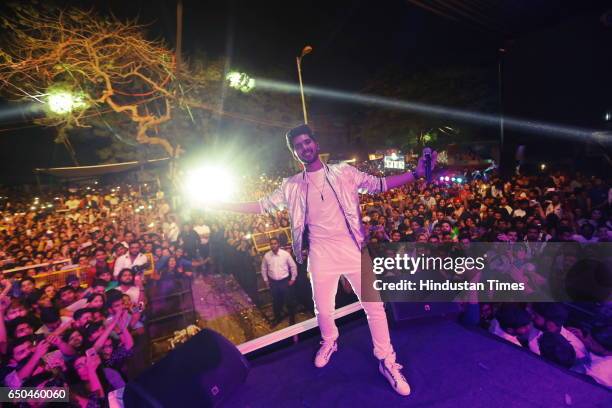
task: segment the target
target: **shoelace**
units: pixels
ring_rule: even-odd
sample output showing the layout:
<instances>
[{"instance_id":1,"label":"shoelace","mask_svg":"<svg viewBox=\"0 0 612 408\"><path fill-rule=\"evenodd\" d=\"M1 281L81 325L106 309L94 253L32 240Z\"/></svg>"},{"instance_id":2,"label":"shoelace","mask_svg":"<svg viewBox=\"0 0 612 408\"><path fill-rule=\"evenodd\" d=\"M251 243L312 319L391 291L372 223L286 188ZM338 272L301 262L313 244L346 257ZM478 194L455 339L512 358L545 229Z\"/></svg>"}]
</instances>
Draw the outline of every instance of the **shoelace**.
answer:
<instances>
[{"instance_id":1,"label":"shoelace","mask_svg":"<svg viewBox=\"0 0 612 408\"><path fill-rule=\"evenodd\" d=\"M324 341L320 341L320 344L324 346L327 345L327 347L322 347L317 354L319 355L323 355L327 358L333 349L334 343L328 343Z\"/></svg>"},{"instance_id":2,"label":"shoelace","mask_svg":"<svg viewBox=\"0 0 612 408\"><path fill-rule=\"evenodd\" d=\"M389 366L391 367L386 367L395 381L398 382L398 380L395 375L398 375L402 381L407 382L407 381L403 375L400 370L404 367L401 364L397 363L393 363Z\"/></svg>"}]
</instances>

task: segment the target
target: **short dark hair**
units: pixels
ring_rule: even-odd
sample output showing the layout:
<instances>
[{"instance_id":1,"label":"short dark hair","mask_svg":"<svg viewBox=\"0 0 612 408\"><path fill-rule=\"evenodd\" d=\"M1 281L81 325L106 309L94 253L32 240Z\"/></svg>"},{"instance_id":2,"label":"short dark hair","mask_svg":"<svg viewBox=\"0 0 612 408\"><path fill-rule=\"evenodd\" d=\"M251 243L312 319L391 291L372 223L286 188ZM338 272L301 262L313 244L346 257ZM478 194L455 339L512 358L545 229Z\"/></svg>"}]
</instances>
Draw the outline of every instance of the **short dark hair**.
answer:
<instances>
[{"instance_id":1,"label":"short dark hair","mask_svg":"<svg viewBox=\"0 0 612 408\"><path fill-rule=\"evenodd\" d=\"M531 321L529 314L523 309L515 305L510 304L506 304L501 307L496 314L496 318L500 326L503 330L510 329L514 329L522 327L528 325Z\"/></svg>"},{"instance_id":2,"label":"short dark hair","mask_svg":"<svg viewBox=\"0 0 612 408\"><path fill-rule=\"evenodd\" d=\"M64 286L58 290L58 293L60 297L65 292L71 291L71 292L75 293L75 289L71 286L67 286L69 285L65 286Z\"/></svg>"},{"instance_id":3,"label":"short dark hair","mask_svg":"<svg viewBox=\"0 0 612 408\"><path fill-rule=\"evenodd\" d=\"M98 286L102 286L106 288L107 284L107 282L101 279L95 279L92 284L91 286L92 288ZM108 271L103 271L106 272L111 273Z\"/></svg>"},{"instance_id":4,"label":"short dark hair","mask_svg":"<svg viewBox=\"0 0 612 408\"><path fill-rule=\"evenodd\" d=\"M120 271L117 275L117 280L119 280L125 272L129 272L133 279L135 274L132 269L128 268L124 268L120 270Z\"/></svg>"},{"instance_id":5,"label":"short dark hair","mask_svg":"<svg viewBox=\"0 0 612 408\"><path fill-rule=\"evenodd\" d=\"M27 342L29 342L33 343L34 341L34 337L32 336L25 336L20 338L12 340L9 344L8 350L7 351L7 355L11 357L13 353L15 348Z\"/></svg>"},{"instance_id":6,"label":"short dark hair","mask_svg":"<svg viewBox=\"0 0 612 408\"><path fill-rule=\"evenodd\" d=\"M24 281L29 281L34 285L35 285L35 281L32 277L28 276L27 276L23 278L22 278L20 282L20 286Z\"/></svg>"},{"instance_id":7,"label":"short dark hair","mask_svg":"<svg viewBox=\"0 0 612 408\"><path fill-rule=\"evenodd\" d=\"M538 339L538 343L541 356L545 359L553 362L567 368L571 368L576 362L576 353L573 347L561 334L546 332Z\"/></svg>"},{"instance_id":8,"label":"short dark hair","mask_svg":"<svg viewBox=\"0 0 612 408\"><path fill-rule=\"evenodd\" d=\"M293 140L300 135L307 134L310 138L316 142L316 137L314 131L307 124L303 124L289 130L285 135L286 139L286 143L289 150L293 153L294 148L293 144Z\"/></svg>"},{"instance_id":9,"label":"short dark hair","mask_svg":"<svg viewBox=\"0 0 612 408\"><path fill-rule=\"evenodd\" d=\"M76 310L73 315L73 319L76 320L80 319L84 313L93 313L94 309L90 308L82 308L77 310Z\"/></svg>"},{"instance_id":10,"label":"short dark hair","mask_svg":"<svg viewBox=\"0 0 612 408\"><path fill-rule=\"evenodd\" d=\"M64 341L64 342L68 342L69 339L73 332L79 332L84 338L83 333L83 331L79 329L69 329L65 331L61 336Z\"/></svg>"},{"instance_id":11,"label":"short dark hair","mask_svg":"<svg viewBox=\"0 0 612 408\"><path fill-rule=\"evenodd\" d=\"M106 293L107 297L107 305L105 305L109 308L113 306L111 305L117 301L122 300L123 294L122 292L116 289L111 289Z\"/></svg>"},{"instance_id":12,"label":"short dark hair","mask_svg":"<svg viewBox=\"0 0 612 408\"><path fill-rule=\"evenodd\" d=\"M28 325L33 329L34 329L34 325L33 325L31 320L27 317L17 317L8 324L7 327L9 334L10 337L13 338L15 337L15 332L18 326L22 324L26 324Z\"/></svg>"},{"instance_id":13,"label":"short dark hair","mask_svg":"<svg viewBox=\"0 0 612 408\"><path fill-rule=\"evenodd\" d=\"M558 326L563 326L566 322L568 318L568 311L563 305L558 303L544 302L538 302L532 304L532 310L539 315L543 317L548 321L552 321L554 323Z\"/></svg>"}]
</instances>

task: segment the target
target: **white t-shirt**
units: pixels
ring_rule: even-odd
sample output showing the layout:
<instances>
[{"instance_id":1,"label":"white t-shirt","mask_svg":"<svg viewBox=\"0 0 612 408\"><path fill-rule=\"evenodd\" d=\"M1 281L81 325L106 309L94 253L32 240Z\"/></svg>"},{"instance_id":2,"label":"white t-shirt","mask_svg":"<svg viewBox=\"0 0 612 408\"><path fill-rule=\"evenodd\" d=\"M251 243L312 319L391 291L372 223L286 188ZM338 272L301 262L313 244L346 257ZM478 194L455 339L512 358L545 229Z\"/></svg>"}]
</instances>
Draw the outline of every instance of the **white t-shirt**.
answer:
<instances>
[{"instance_id":1,"label":"white t-shirt","mask_svg":"<svg viewBox=\"0 0 612 408\"><path fill-rule=\"evenodd\" d=\"M324 168L314 172L307 172L308 189L306 222L309 230L310 247L308 257L308 270L315 280L317 274L339 274L359 272L361 267L361 252L350 234L346 221L334 192L325 177Z\"/></svg>"},{"instance_id":2,"label":"white t-shirt","mask_svg":"<svg viewBox=\"0 0 612 408\"><path fill-rule=\"evenodd\" d=\"M140 266L145 265L148 261L147 256L141 253L139 253L133 262L130 256L129 252L117 258L114 267L113 276L116 278L122 269L126 268L131 269L136 265Z\"/></svg>"},{"instance_id":3,"label":"white t-shirt","mask_svg":"<svg viewBox=\"0 0 612 408\"><path fill-rule=\"evenodd\" d=\"M193 229L201 237L204 235L210 235L211 231L209 227L207 225L203 224L201 225L195 225Z\"/></svg>"},{"instance_id":4,"label":"white t-shirt","mask_svg":"<svg viewBox=\"0 0 612 408\"><path fill-rule=\"evenodd\" d=\"M561 336L565 338L575 350L577 360L581 360L586 356L588 352L582 341L571 332L564 327L562 327L560 332ZM540 333L533 341L534 348L537 349L536 354L540 354L538 339L544 334Z\"/></svg>"},{"instance_id":5,"label":"white t-shirt","mask_svg":"<svg viewBox=\"0 0 612 408\"><path fill-rule=\"evenodd\" d=\"M116 289L129 296L133 305L137 303L140 296L140 290L139 288L135 286L131 286L126 290L124 290L120 285L116 287Z\"/></svg>"}]
</instances>

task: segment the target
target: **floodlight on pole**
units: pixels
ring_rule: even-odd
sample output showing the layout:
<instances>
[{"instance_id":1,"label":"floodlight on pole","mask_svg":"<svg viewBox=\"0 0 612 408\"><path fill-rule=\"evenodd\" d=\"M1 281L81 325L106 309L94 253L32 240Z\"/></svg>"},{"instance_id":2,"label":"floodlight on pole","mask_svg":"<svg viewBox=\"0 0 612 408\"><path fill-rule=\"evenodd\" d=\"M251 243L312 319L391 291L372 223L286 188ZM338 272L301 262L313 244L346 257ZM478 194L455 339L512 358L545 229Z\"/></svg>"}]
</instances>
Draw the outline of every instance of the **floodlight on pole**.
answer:
<instances>
[{"instance_id":1,"label":"floodlight on pole","mask_svg":"<svg viewBox=\"0 0 612 408\"><path fill-rule=\"evenodd\" d=\"M301 61L304 56L312 52L313 48L307 44L302 50L300 56L295 58L296 59L300 88L302 105L304 118L304 123L306 124L308 123L304 92L303 85L301 70Z\"/></svg>"}]
</instances>

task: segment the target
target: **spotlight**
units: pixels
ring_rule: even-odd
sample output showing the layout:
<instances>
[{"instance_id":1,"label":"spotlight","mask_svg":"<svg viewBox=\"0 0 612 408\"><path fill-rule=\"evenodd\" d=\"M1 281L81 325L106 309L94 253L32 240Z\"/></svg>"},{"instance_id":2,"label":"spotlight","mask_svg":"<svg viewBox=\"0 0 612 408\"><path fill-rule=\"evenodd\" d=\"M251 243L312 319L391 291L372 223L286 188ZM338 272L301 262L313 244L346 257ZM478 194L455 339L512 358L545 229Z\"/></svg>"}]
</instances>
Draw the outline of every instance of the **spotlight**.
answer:
<instances>
[{"instance_id":1,"label":"spotlight","mask_svg":"<svg viewBox=\"0 0 612 408\"><path fill-rule=\"evenodd\" d=\"M206 166L194 170L188 173L184 186L184 192L191 200L201 203L217 201L225 201L231 198L236 188L234 177L225 169L221 167L210 166Z\"/></svg>"},{"instance_id":2,"label":"spotlight","mask_svg":"<svg viewBox=\"0 0 612 408\"><path fill-rule=\"evenodd\" d=\"M444 177L445 181L450 181L450 180L449 176L446 176Z\"/></svg>"},{"instance_id":3,"label":"spotlight","mask_svg":"<svg viewBox=\"0 0 612 408\"><path fill-rule=\"evenodd\" d=\"M439 180L442 181L444 181L444 176L440 176Z\"/></svg>"},{"instance_id":4,"label":"spotlight","mask_svg":"<svg viewBox=\"0 0 612 408\"><path fill-rule=\"evenodd\" d=\"M63 90L54 90L49 93L47 97L47 102L49 110L54 113L60 115L68 114L75 110L86 108L87 104L85 101L84 95L80 94L75 94L71 92Z\"/></svg>"},{"instance_id":5,"label":"spotlight","mask_svg":"<svg viewBox=\"0 0 612 408\"><path fill-rule=\"evenodd\" d=\"M225 79L228 81L230 87L234 89L242 91L243 93L247 93L254 89L255 85L255 79L251 78L247 74L233 71L227 74Z\"/></svg>"},{"instance_id":6,"label":"spotlight","mask_svg":"<svg viewBox=\"0 0 612 408\"><path fill-rule=\"evenodd\" d=\"M463 181L463 179L459 177L460 178L458 178L455 180L459 183L462 183Z\"/></svg>"},{"instance_id":7,"label":"spotlight","mask_svg":"<svg viewBox=\"0 0 612 408\"><path fill-rule=\"evenodd\" d=\"M456 180L455 176L454 178L453 176L451 179L452 182L455 182Z\"/></svg>"},{"instance_id":8,"label":"spotlight","mask_svg":"<svg viewBox=\"0 0 612 408\"><path fill-rule=\"evenodd\" d=\"M540 166L541 171L544 171L546 168L547 167L545 163L542 163Z\"/></svg>"}]
</instances>

